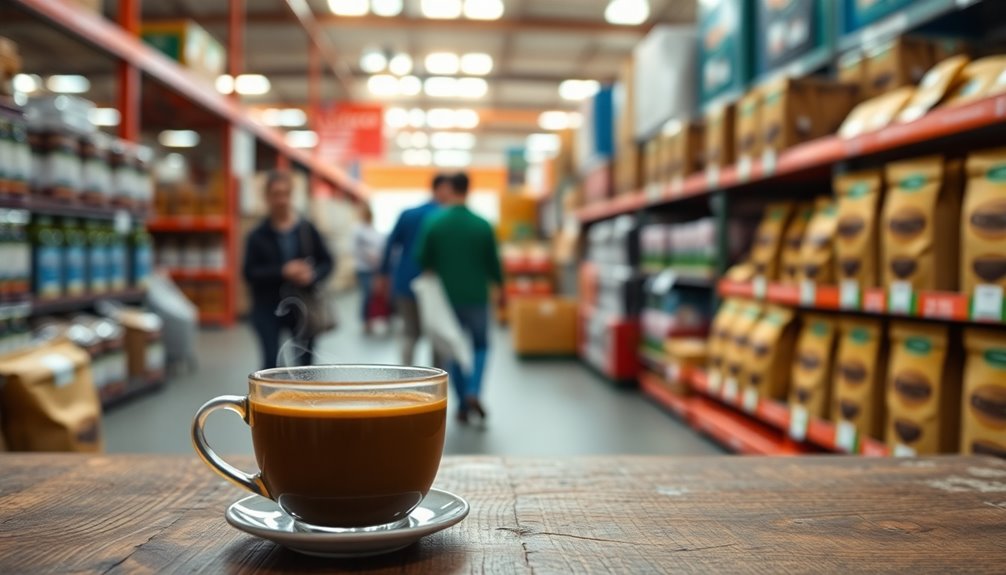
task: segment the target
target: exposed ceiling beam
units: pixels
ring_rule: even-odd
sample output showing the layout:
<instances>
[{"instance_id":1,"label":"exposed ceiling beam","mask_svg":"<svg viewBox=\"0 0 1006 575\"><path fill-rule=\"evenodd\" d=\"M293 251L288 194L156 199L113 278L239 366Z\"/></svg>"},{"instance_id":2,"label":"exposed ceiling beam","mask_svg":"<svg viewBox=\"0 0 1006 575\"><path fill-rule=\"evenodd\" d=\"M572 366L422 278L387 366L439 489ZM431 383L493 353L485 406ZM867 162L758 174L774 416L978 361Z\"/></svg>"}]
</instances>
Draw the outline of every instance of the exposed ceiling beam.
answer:
<instances>
[{"instance_id":1,"label":"exposed ceiling beam","mask_svg":"<svg viewBox=\"0 0 1006 575\"><path fill-rule=\"evenodd\" d=\"M405 29L417 31L430 30L462 30L471 32L500 31L518 32L523 31L538 31L558 34L569 33L581 34L588 33L618 33L643 35L652 27L652 23L635 26L615 26L600 20L575 20L551 18L527 17L503 18L498 20L432 19L403 15L395 17L381 17L372 15L359 17L344 17L326 13L314 15L317 23L326 27L351 27L357 29ZM247 15L247 23L252 24L264 24L289 22L288 13L273 11L250 12ZM226 25L226 13L197 16L196 20L203 26Z\"/></svg>"},{"instance_id":2,"label":"exposed ceiling beam","mask_svg":"<svg viewBox=\"0 0 1006 575\"><path fill-rule=\"evenodd\" d=\"M340 59L333 43L320 25L307 0L283 0L287 7L306 32L310 41L318 47L323 61L328 63L345 93L349 98L352 94L351 74L348 64ZM280 19L289 19L289 13L285 13ZM248 13L246 17L250 20L252 14Z\"/></svg>"}]
</instances>

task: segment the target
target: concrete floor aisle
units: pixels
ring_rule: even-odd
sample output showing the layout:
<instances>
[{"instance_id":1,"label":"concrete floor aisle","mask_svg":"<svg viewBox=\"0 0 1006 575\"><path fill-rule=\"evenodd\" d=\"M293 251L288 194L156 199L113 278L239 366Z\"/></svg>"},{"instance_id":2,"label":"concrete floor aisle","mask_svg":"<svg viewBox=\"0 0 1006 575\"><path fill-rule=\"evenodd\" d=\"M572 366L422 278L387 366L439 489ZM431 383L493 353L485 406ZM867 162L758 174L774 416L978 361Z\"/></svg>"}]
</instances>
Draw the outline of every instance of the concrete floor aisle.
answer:
<instances>
[{"instance_id":1,"label":"concrete floor aisle","mask_svg":"<svg viewBox=\"0 0 1006 575\"><path fill-rule=\"evenodd\" d=\"M446 453L461 454L526 455L548 456L627 453L634 454L712 455L723 451L665 413L636 391L622 391L604 383L574 360L520 361L512 352L509 334L503 329L494 329L484 392L489 417L487 429L456 425L451 416L446 443ZM243 323L234 329L202 331L197 346L200 364L196 373L174 377L164 389L112 409L105 417L106 447L108 452L161 453L193 453L189 438L189 424L198 406L215 395L247 393L246 375L258 367L258 354L254 335ZM321 340L316 361L327 363L398 363L398 342L394 336L363 338L356 315L356 295L339 298L342 327ZM207 424L207 434L216 451L227 454L251 454L251 444L246 426L231 413L216 413Z\"/></svg>"}]
</instances>

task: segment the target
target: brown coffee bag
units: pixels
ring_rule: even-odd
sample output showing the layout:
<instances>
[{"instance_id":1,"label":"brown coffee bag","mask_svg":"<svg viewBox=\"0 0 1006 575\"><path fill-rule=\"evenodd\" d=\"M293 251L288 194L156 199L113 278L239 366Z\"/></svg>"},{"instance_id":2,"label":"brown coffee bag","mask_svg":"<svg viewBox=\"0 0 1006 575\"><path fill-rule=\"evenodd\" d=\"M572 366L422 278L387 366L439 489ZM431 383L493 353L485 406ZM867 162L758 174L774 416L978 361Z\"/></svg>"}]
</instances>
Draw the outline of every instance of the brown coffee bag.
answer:
<instances>
[{"instance_id":1,"label":"brown coffee bag","mask_svg":"<svg viewBox=\"0 0 1006 575\"><path fill-rule=\"evenodd\" d=\"M776 281L780 276L781 257L784 233L792 217L795 205L788 202L772 203L766 207L763 217L758 227L749 258L755 269L755 274L763 276L769 281Z\"/></svg>"},{"instance_id":2,"label":"brown coffee bag","mask_svg":"<svg viewBox=\"0 0 1006 575\"><path fill-rule=\"evenodd\" d=\"M668 123L665 129L666 144L664 150L666 157L666 181L672 185L681 180L701 170L703 166L705 128L701 123L672 121Z\"/></svg>"},{"instance_id":3,"label":"brown coffee bag","mask_svg":"<svg viewBox=\"0 0 1006 575\"><path fill-rule=\"evenodd\" d=\"M762 305L756 302L745 302L736 313L736 317L729 325L728 331L730 339L722 349L723 363L726 367L723 378L724 397L736 396L740 391L742 382L746 380L746 372L748 368L747 353L754 327L762 317L763 311Z\"/></svg>"},{"instance_id":4,"label":"brown coffee bag","mask_svg":"<svg viewBox=\"0 0 1006 575\"><path fill-rule=\"evenodd\" d=\"M961 418L961 438L960 449L962 453L990 455L1006 458L1006 331L973 328L965 331L964 342L967 355L964 376Z\"/></svg>"},{"instance_id":5,"label":"brown coffee bag","mask_svg":"<svg viewBox=\"0 0 1006 575\"><path fill-rule=\"evenodd\" d=\"M761 146L766 152L776 154L802 143L833 134L856 103L857 92L854 86L817 78L794 78L783 76L761 87Z\"/></svg>"},{"instance_id":6,"label":"brown coffee bag","mask_svg":"<svg viewBox=\"0 0 1006 575\"><path fill-rule=\"evenodd\" d=\"M979 286L993 286L1001 290L1006 289L1006 148L972 153L967 160L967 185L961 219L961 288L963 293L972 295Z\"/></svg>"},{"instance_id":7,"label":"brown coffee bag","mask_svg":"<svg viewBox=\"0 0 1006 575\"><path fill-rule=\"evenodd\" d=\"M735 151L738 162L742 158L752 161L760 157L762 150L761 113L762 105L762 92L754 87L737 104Z\"/></svg>"},{"instance_id":8,"label":"brown coffee bag","mask_svg":"<svg viewBox=\"0 0 1006 575\"><path fill-rule=\"evenodd\" d=\"M970 103L986 97L1006 91L1006 79L1003 75L1006 70L1006 56L991 56L976 60L970 63L963 69L958 87L948 97L945 103L946 107L954 107Z\"/></svg>"},{"instance_id":9,"label":"brown coffee bag","mask_svg":"<svg viewBox=\"0 0 1006 575\"><path fill-rule=\"evenodd\" d=\"M92 379L88 353L65 339L46 343L22 353L5 358L0 364L0 377L5 383L0 388L0 411L3 415L2 424L8 448L13 451L67 451L98 452L102 450L101 422L101 406Z\"/></svg>"},{"instance_id":10,"label":"brown coffee bag","mask_svg":"<svg viewBox=\"0 0 1006 575\"><path fill-rule=\"evenodd\" d=\"M864 437L883 438L884 412L884 383L886 372L887 345L883 321L850 318L842 320L833 376L832 420L836 422L837 430L836 442L846 451L859 451L853 447Z\"/></svg>"},{"instance_id":11,"label":"brown coffee bag","mask_svg":"<svg viewBox=\"0 0 1006 575\"><path fill-rule=\"evenodd\" d=\"M711 324L707 347L708 361L708 371L711 377L715 378L719 384L722 380L723 374L726 370L726 363L724 359L724 353L731 339L731 326L738 316L742 301L734 299L727 299L720 306Z\"/></svg>"},{"instance_id":12,"label":"brown coffee bag","mask_svg":"<svg viewBox=\"0 0 1006 575\"><path fill-rule=\"evenodd\" d=\"M828 418L830 405L832 368L838 332L835 320L830 316L818 314L804 314L794 353L792 365L789 401L791 409L801 405L811 417L824 419Z\"/></svg>"},{"instance_id":13,"label":"brown coffee bag","mask_svg":"<svg viewBox=\"0 0 1006 575\"><path fill-rule=\"evenodd\" d=\"M883 184L883 173L878 170L842 174L834 179L834 188L837 198L838 222L835 242L836 264L835 274L839 281L855 283L859 289L875 287L879 285L878 263L879 257L879 214Z\"/></svg>"},{"instance_id":14,"label":"brown coffee bag","mask_svg":"<svg viewBox=\"0 0 1006 575\"><path fill-rule=\"evenodd\" d=\"M800 280L807 280L819 284L834 284L834 239L836 234L838 222L836 203L830 197L821 197L816 200L814 214L807 226L803 239L800 254Z\"/></svg>"},{"instance_id":15,"label":"brown coffee bag","mask_svg":"<svg viewBox=\"0 0 1006 575\"><path fill-rule=\"evenodd\" d=\"M732 104L712 107L705 115L705 164L707 169L717 170L733 164L736 156L734 146L735 106Z\"/></svg>"},{"instance_id":16,"label":"brown coffee bag","mask_svg":"<svg viewBox=\"0 0 1006 575\"><path fill-rule=\"evenodd\" d=\"M814 203L802 203L795 206L793 217L786 228L783 238L780 273L780 282L786 284L795 284L799 282L800 276L800 268L801 248L805 232L814 213Z\"/></svg>"},{"instance_id":17,"label":"brown coffee bag","mask_svg":"<svg viewBox=\"0 0 1006 575\"><path fill-rule=\"evenodd\" d=\"M785 399L789 389L790 369L793 358L794 344L797 333L795 314L792 308L777 306L768 306L759 320L752 330L746 351L744 389L746 403L750 394L757 398Z\"/></svg>"},{"instance_id":18,"label":"brown coffee bag","mask_svg":"<svg viewBox=\"0 0 1006 575\"><path fill-rule=\"evenodd\" d=\"M880 130L890 125L915 94L916 88L909 86L905 86L865 101L855 107L846 118L839 129L838 134L843 138L852 138Z\"/></svg>"},{"instance_id":19,"label":"brown coffee bag","mask_svg":"<svg viewBox=\"0 0 1006 575\"><path fill-rule=\"evenodd\" d=\"M920 82L926 72L935 64L933 43L925 39L908 36L902 36L890 42L877 45L867 49L864 60L864 77L863 92L868 97L873 97L904 86L913 86Z\"/></svg>"},{"instance_id":20,"label":"brown coffee bag","mask_svg":"<svg viewBox=\"0 0 1006 575\"><path fill-rule=\"evenodd\" d=\"M895 456L927 455L957 451L960 411L962 356L952 344L947 325L895 322L891 326L890 360L887 382L887 412L886 441Z\"/></svg>"},{"instance_id":21,"label":"brown coffee bag","mask_svg":"<svg viewBox=\"0 0 1006 575\"><path fill-rule=\"evenodd\" d=\"M916 92L909 103L898 115L898 122L909 122L919 119L935 107L949 94L958 88L962 78L962 72L971 60L967 55L958 55L942 61L927 72L920 83Z\"/></svg>"},{"instance_id":22,"label":"brown coffee bag","mask_svg":"<svg viewBox=\"0 0 1006 575\"><path fill-rule=\"evenodd\" d=\"M932 156L888 164L886 170L888 188L884 202L881 242L884 285L892 290L911 288L912 294L921 290L936 290L955 291L958 286L960 219L962 192L962 177L961 162L954 160L945 162L942 156Z\"/></svg>"}]
</instances>

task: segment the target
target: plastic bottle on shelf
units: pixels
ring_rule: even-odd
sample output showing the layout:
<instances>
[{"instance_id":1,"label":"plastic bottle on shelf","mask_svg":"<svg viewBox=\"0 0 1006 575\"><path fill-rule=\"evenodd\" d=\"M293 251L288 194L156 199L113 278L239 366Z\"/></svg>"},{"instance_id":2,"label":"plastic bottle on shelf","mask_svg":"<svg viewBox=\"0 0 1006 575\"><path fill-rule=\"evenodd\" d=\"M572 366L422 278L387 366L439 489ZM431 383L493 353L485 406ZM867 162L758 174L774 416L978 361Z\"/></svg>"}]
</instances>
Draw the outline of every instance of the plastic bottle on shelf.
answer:
<instances>
[{"instance_id":1,"label":"plastic bottle on shelf","mask_svg":"<svg viewBox=\"0 0 1006 575\"><path fill-rule=\"evenodd\" d=\"M106 226L108 247L109 263L109 286L112 291L121 291L125 289L127 285L127 256L126 239L125 235L115 230L114 226L110 224Z\"/></svg>"},{"instance_id":2,"label":"plastic bottle on shelf","mask_svg":"<svg viewBox=\"0 0 1006 575\"><path fill-rule=\"evenodd\" d=\"M99 222L94 220L88 220L85 224L85 231L87 239L87 272L88 292L92 294L102 294L107 292L109 287L109 270L107 238L105 232Z\"/></svg>"},{"instance_id":3,"label":"plastic bottle on shelf","mask_svg":"<svg viewBox=\"0 0 1006 575\"><path fill-rule=\"evenodd\" d=\"M126 141L116 140L111 143L109 158L112 186L112 203L118 207L129 208L133 206L134 170L131 147Z\"/></svg>"},{"instance_id":4,"label":"plastic bottle on shelf","mask_svg":"<svg viewBox=\"0 0 1006 575\"><path fill-rule=\"evenodd\" d=\"M152 251L152 238L142 226L137 226L134 230L131 236L132 268L132 285L137 288L146 289L152 270L153 256Z\"/></svg>"},{"instance_id":5,"label":"plastic bottle on shelf","mask_svg":"<svg viewBox=\"0 0 1006 575\"><path fill-rule=\"evenodd\" d=\"M63 238L62 231L54 225L52 218L47 216L38 216L33 220L31 233L33 246L33 292L36 298L43 299L55 299L62 296L63 280L62 260Z\"/></svg>"},{"instance_id":6,"label":"plastic bottle on shelf","mask_svg":"<svg viewBox=\"0 0 1006 575\"><path fill-rule=\"evenodd\" d=\"M63 261L65 284L65 294L70 297L83 295L86 288L86 247L86 235L78 220L74 218L63 218L62 227L64 239Z\"/></svg>"}]
</instances>

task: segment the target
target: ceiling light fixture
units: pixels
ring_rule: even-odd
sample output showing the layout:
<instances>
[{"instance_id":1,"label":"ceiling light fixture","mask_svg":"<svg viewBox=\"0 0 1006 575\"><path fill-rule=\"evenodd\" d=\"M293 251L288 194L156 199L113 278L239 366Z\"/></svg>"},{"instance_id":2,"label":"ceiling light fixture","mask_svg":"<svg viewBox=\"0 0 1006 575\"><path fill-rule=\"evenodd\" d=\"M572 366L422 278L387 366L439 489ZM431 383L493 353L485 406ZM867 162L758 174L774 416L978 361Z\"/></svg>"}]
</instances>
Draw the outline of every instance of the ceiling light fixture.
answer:
<instances>
[{"instance_id":1,"label":"ceiling light fixture","mask_svg":"<svg viewBox=\"0 0 1006 575\"><path fill-rule=\"evenodd\" d=\"M334 14L339 16L356 17L367 15L369 8L367 0L328 0L328 6L330 11Z\"/></svg>"},{"instance_id":2,"label":"ceiling light fixture","mask_svg":"<svg viewBox=\"0 0 1006 575\"><path fill-rule=\"evenodd\" d=\"M368 78L367 86L370 93L376 97L392 97L400 94L400 86L399 79L394 76L386 74L378 74Z\"/></svg>"},{"instance_id":3,"label":"ceiling light fixture","mask_svg":"<svg viewBox=\"0 0 1006 575\"><path fill-rule=\"evenodd\" d=\"M430 150L424 149L419 150L413 149L408 149L403 151L402 156L403 163L410 166L429 166L432 162L432 154Z\"/></svg>"},{"instance_id":4,"label":"ceiling light fixture","mask_svg":"<svg viewBox=\"0 0 1006 575\"><path fill-rule=\"evenodd\" d=\"M409 111L409 126L413 128L422 128L426 126L426 114L421 108L414 108Z\"/></svg>"},{"instance_id":5,"label":"ceiling light fixture","mask_svg":"<svg viewBox=\"0 0 1006 575\"><path fill-rule=\"evenodd\" d=\"M504 10L504 5L502 0L466 0L464 4L464 17L477 20L496 20L502 17Z\"/></svg>"},{"instance_id":6,"label":"ceiling light fixture","mask_svg":"<svg viewBox=\"0 0 1006 575\"><path fill-rule=\"evenodd\" d=\"M96 126L105 127L119 126L121 120L121 113L115 108L94 108L88 111L89 120Z\"/></svg>"},{"instance_id":7,"label":"ceiling light fixture","mask_svg":"<svg viewBox=\"0 0 1006 575\"><path fill-rule=\"evenodd\" d=\"M191 148L197 146L200 141L200 137L197 132L190 130L163 130L158 136L158 141L162 146L170 148Z\"/></svg>"},{"instance_id":8,"label":"ceiling light fixture","mask_svg":"<svg viewBox=\"0 0 1006 575\"><path fill-rule=\"evenodd\" d=\"M469 78L467 77L458 79L457 84L457 95L462 98L471 99L476 99L484 97L488 92L488 83L482 78Z\"/></svg>"},{"instance_id":9,"label":"ceiling light fixture","mask_svg":"<svg viewBox=\"0 0 1006 575\"><path fill-rule=\"evenodd\" d=\"M460 70L465 74L475 76L483 76L488 74L492 71L494 64L493 58L488 53L468 53L463 55L460 60Z\"/></svg>"},{"instance_id":10,"label":"ceiling light fixture","mask_svg":"<svg viewBox=\"0 0 1006 575\"><path fill-rule=\"evenodd\" d=\"M422 0L421 5L422 14L427 18L436 19L458 19L462 14L463 9L461 0Z\"/></svg>"},{"instance_id":11,"label":"ceiling light fixture","mask_svg":"<svg viewBox=\"0 0 1006 575\"><path fill-rule=\"evenodd\" d=\"M560 140L557 134L541 133L536 133L528 136L526 142L526 148L534 152L551 153L558 152L560 148Z\"/></svg>"},{"instance_id":12,"label":"ceiling light fixture","mask_svg":"<svg viewBox=\"0 0 1006 575\"><path fill-rule=\"evenodd\" d=\"M46 85L48 90L55 93L72 94L80 94L88 92L91 86L90 82L86 77L79 75L54 75L47 78Z\"/></svg>"},{"instance_id":13,"label":"ceiling light fixture","mask_svg":"<svg viewBox=\"0 0 1006 575\"><path fill-rule=\"evenodd\" d=\"M30 94L40 89L42 85L42 81L39 76L31 74L16 74L12 80L12 84L15 91L27 94Z\"/></svg>"},{"instance_id":14,"label":"ceiling light fixture","mask_svg":"<svg viewBox=\"0 0 1006 575\"><path fill-rule=\"evenodd\" d=\"M424 132L413 132L410 137L410 143L411 147L416 148L426 148L429 144L430 139L428 135Z\"/></svg>"},{"instance_id":15,"label":"ceiling light fixture","mask_svg":"<svg viewBox=\"0 0 1006 575\"><path fill-rule=\"evenodd\" d=\"M385 123L388 127L398 130L405 128L409 125L409 111L404 108L396 107L385 109L384 117Z\"/></svg>"},{"instance_id":16,"label":"ceiling light fixture","mask_svg":"<svg viewBox=\"0 0 1006 575\"><path fill-rule=\"evenodd\" d=\"M400 132L395 139L398 146L403 149L410 148L411 146L411 134L407 132Z\"/></svg>"},{"instance_id":17,"label":"ceiling light fixture","mask_svg":"<svg viewBox=\"0 0 1006 575\"><path fill-rule=\"evenodd\" d=\"M596 94L600 88L600 84L595 80L586 80L570 79L562 82L559 87L559 94L562 99L570 101L582 101Z\"/></svg>"},{"instance_id":18,"label":"ceiling light fixture","mask_svg":"<svg viewBox=\"0 0 1006 575\"><path fill-rule=\"evenodd\" d=\"M616 25L639 25L644 23L650 17L650 8L648 0L611 0L606 8L604 15L606 21L611 24Z\"/></svg>"},{"instance_id":19,"label":"ceiling light fixture","mask_svg":"<svg viewBox=\"0 0 1006 575\"><path fill-rule=\"evenodd\" d=\"M424 62L427 73L437 75L453 75L458 73L460 66L459 58L457 54L449 52L434 52L427 55Z\"/></svg>"},{"instance_id":20,"label":"ceiling light fixture","mask_svg":"<svg viewBox=\"0 0 1006 575\"><path fill-rule=\"evenodd\" d=\"M217 77L215 83L215 87L218 93L226 95L233 93L234 89L234 78L226 73Z\"/></svg>"},{"instance_id":21,"label":"ceiling light fixture","mask_svg":"<svg viewBox=\"0 0 1006 575\"><path fill-rule=\"evenodd\" d=\"M367 74L374 74L382 72L387 68L389 63L387 57L381 49L371 48L364 51L360 58L360 69Z\"/></svg>"},{"instance_id":22,"label":"ceiling light fixture","mask_svg":"<svg viewBox=\"0 0 1006 575\"><path fill-rule=\"evenodd\" d=\"M475 147L476 143L476 138L473 134L466 132L434 132L429 139L429 143L433 148L441 150L469 150Z\"/></svg>"},{"instance_id":23,"label":"ceiling light fixture","mask_svg":"<svg viewBox=\"0 0 1006 575\"><path fill-rule=\"evenodd\" d=\"M538 120L538 125L542 130L551 131L560 131L570 128L570 119L566 112L560 111L547 111L540 114Z\"/></svg>"},{"instance_id":24,"label":"ceiling light fixture","mask_svg":"<svg viewBox=\"0 0 1006 575\"><path fill-rule=\"evenodd\" d=\"M409 75L410 76L405 76L399 79L399 90L402 95L407 96L414 96L419 95L422 91L422 82L418 77Z\"/></svg>"},{"instance_id":25,"label":"ceiling light fixture","mask_svg":"<svg viewBox=\"0 0 1006 575\"><path fill-rule=\"evenodd\" d=\"M234 91L239 94L248 96L263 95L269 92L271 88L271 84L266 76L258 74L243 74L238 76L234 80Z\"/></svg>"},{"instance_id":26,"label":"ceiling light fixture","mask_svg":"<svg viewBox=\"0 0 1006 575\"><path fill-rule=\"evenodd\" d=\"M296 148L312 148L318 145L318 137L317 133L311 130L294 130L287 133L285 137L286 143L290 146Z\"/></svg>"},{"instance_id":27,"label":"ceiling light fixture","mask_svg":"<svg viewBox=\"0 0 1006 575\"><path fill-rule=\"evenodd\" d=\"M375 15L386 17L394 17L399 15L403 9L403 0L371 0L371 8Z\"/></svg>"},{"instance_id":28,"label":"ceiling light fixture","mask_svg":"<svg viewBox=\"0 0 1006 575\"><path fill-rule=\"evenodd\" d=\"M432 108L427 113L427 124L430 128L443 130L446 129L453 129L456 125L456 114L454 110L443 108Z\"/></svg>"},{"instance_id":29,"label":"ceiling light fixture","mask_svg":"<svg viewBox=\"0 0 1006 575\"><path fill-rule=\"evenodd\" d=\"M399 76L404 76L410 74L413 68L413 61L410 55L404 53L400 53L392 57L388 64L388 70L392 73Z\"/></svg>"},{"instance_id":30,"label":"ceiling light fixture","mask_svg":"<svg viewBox=\"0 0 1006 575\"><path fill-rule=\"evenodd\" d=\"M433 155L433 163L440 167L467 167L471 162L472 156L471 152L458 150L438 150Z\"/></svg>"},{"instance_id":31,"label":"ceiling light fixture","mask_svg":"<svg viewBox=\"0 0 1006 575\"><path fill-rule=\"evenodd\" d=\"M438 76L434 76L426 79L424 83L424 91L426 95L431 97L446 98L455 96L458 89L458 80L452 77Z\"/></svg>"},{"instance_id":32,"label":"ceiling light fixture","mask_svg":"<svg viewBox=\"0 0 1006 575\"><path fill-rule=\"evenodd\" d=\"M299 108L285 108L281 109L273 108L268 108L262 112L261 117L262 123L268 126L289 128L300 127L307 123L307 115L305 111Z\"/></svg>"},{"instance_id":33,"label":"ceiling light fixture","mask_svg":"<svg viewBox=\"0 0 1006 575\"><path fill-rule=\"evenodd\" d=\"M472 109L458 109L454 111L454 118L456 127L462 129L474 129L479 125L480 121L479 113Z\"/></svg>"}]
</instances>

